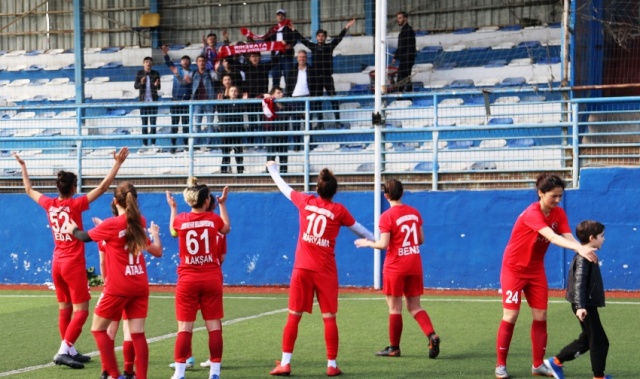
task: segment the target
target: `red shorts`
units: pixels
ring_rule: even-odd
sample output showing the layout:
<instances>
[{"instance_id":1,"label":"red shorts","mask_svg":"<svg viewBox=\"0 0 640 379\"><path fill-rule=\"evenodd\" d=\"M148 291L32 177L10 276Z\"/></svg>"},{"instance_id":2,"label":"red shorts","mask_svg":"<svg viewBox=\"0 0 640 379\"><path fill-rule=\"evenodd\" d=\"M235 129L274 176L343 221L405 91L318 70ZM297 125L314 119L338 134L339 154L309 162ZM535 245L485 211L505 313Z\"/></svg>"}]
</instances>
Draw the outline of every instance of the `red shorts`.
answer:
<instances>
[{"instance_id":1,"label":"red shorts","mask_svg":"<svg viewBox=\"0 0 640 379\"><path fill-rule=\"evenodd\" d=\"M303 312L312 313L314 293L317 297L320 309L322 313L337 313L338 309L338 280L337 275L321 273L307 270L294 268L291 279L289 294L289 309L295 312Z\"/></svg>"},{"instance_id":2,"label":"red shorts","mask_svg":"<svg viewBox=\"0 0 640 379\"><path fill-rule=\"evenodd\" d=\"M542 310L546 310L548 306L548 283L544 270L534 275L528 275L524 276L520 273L516 273L503 269L501 273L501 286L503 309L519 310L521 305L523 292L529 307Z\"/></svg>"},{"instance_id":3,"label":"red shorts","mask_svg":"<svg viewBox=\"0 0 640 379\"><path fill-rule=\"evenodd\" d=\"M97 316L114 321L119 321L121 317L127 320L136 319L143 319L147 317L148 309L148 295L133 297L126 297L107 294L102 293L95 307L94 312Z\"/></svg>"},{"instance_id":4,"label":"red shorts","mask_svg":"<svg viewBox=\"0 0 640 379\"><path fill-rule=\"evenodd\" d=\"M81 304L87 302L91 299L87 277L86 268L84 264L80 264L73 262L59 262L54 259L52 266L52 276L58 302L77 304Z\"/></svg>"},{"instance_id":5,"label":"red shorts","mask_svg":"<svg viewBox=\"0 0 640 379\"><path fill-rule=\"evenodd\" d=\"M383 293L388 296L400 297L404 296L409 297L421 296L424 292L423 277L422 275L407 275L390 273L390 274L383 274Z\"/></svg>"},{"instance_id":6,"label":"red shorts","mask_svg":"<svg viewBox=\"0 0 640 379\"><path fill-rule=\"evenodd\" d=\"M200 309L204 320L219 320L224 317L223 302L222 275L215 275L206 280L182 282L178 279L175 298L176 318L178 321L191 322L195 321L198 309Z\"/></svg>"}]
</instances>

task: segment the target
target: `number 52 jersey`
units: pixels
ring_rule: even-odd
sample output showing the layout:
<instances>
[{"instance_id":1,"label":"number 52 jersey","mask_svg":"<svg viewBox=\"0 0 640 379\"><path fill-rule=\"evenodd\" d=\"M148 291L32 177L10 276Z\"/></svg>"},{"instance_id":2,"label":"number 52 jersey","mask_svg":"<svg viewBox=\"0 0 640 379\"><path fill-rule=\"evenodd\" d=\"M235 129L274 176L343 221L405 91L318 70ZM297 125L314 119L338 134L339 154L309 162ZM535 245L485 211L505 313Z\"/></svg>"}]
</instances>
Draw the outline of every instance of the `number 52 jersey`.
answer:
<instances>
[{"instance_id":1,"label":"number 52 jersey","mask_svg":"<svg viewBox=\"0 0 640 379\"><path fill-rule=\"evenodd\" d=\"M64 226L72 219L82 231L82 212L89 209L88 199L86 195L74 198L60 199L42 195L39 200L39 205L44 208L47 213L49 224L53 235L55 247L54 252L53 259L60 263L67 262L76 262L85 265L85 247L83 242L73 237L71 234L62 232Z\"/></svg>"}]
</instances>

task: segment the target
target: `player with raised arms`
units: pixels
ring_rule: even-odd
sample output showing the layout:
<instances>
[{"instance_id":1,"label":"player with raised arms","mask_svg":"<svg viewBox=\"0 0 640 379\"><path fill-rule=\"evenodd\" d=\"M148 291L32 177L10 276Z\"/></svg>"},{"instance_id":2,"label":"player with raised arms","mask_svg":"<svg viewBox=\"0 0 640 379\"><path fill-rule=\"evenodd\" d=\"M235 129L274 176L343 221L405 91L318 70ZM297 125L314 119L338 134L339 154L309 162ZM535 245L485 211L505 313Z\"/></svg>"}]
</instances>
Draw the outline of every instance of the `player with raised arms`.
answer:
<instances>
[{"instance_id":1,"label":"player with raised arms","mask_svg":"<svg viewBox=\"0 0 640 379\"><path fill-rule=\"evenodd\" d=\"M179 250L180 262L178 266L178 279L175 296L178 331L174 351L174 374L172 379L184 379L187 360L192 356L192 332L198 309L201 311L209 336L210 371L208 379L219 379L220 375L223 346L222 334L223 302L220 245L219 233L228 234L231 228L225 202L228 195L228 187L224 187L222 195L217 198L220 210L220 216L210 211L212 199L208 186L198 183L196 178L189 178L188 186L183 192L184 200L191 208L190 212L178 214L176 201L171 194L167 192L167 202L171 210L170 222L171 234L179 238Z\"/></svg>"},{"instance_id":2,"label":"player with raised arms","mask_svg":"<svg viewBox=\"0 0 640 379\"><path fill-rule=\"evenodd\" d=\"M566 214L559 205L564 194L565 182L556 175L544 173L538 176L536 183L538 200L526 208L518 217L513 228L510 239L504 251L500 280L503 306L503 316L498 330L496 347L497 361L495 371L496 379L509 379L506 365L508 353L516 322L520 312L522 294L525 295L533 317L531 328L532 357L533 365L531 369L532 375L552 377L554 373L543 364L547 341L547 323L548 285L544 264L544 257L551 242L560 247L573 250L593 262L598 260L593 247L580 245L571 232Z\"/></svg>"},{"instance_id":3,"label":"player with raised arms","mask_svg":"<svg viewBox=\"0 0 640 379\"><path fill-rule=\"evenodd\" d=\"M128 325L135 352L136 379L147 379L148 361L148 346L144 329L148 310L149 286L143 249L158 257L162 255L162 244L159 237L159 227L152 222L149 230L152 240L147 237L146 226L146 219L141 215L137 200L137 191L130 182L122 182L116 187L113 201L119 214L106 219L89 231L81 231L72 220L67 227L69 232L80 241L104 241L105 269L109 276L103 291L95 307L91 329L98 347L104 370L107 378L120 378L119 370L114 348L114 341L107 332L111 322L120 320L124 314Z\"/></svg>"},{"instance_id":4,"label":"player with raised arms","mask_svg":"<svg viewBox=\"0 0 640 379\"><path fill-rule=\"evenodd\" d=\"M387 249L383 270L383 292L386 296L387 303L389 310L389 323L388 329L390 345L375 354L378 356L397 357L401 356L400 343L403 328L402 311L402 298L405 297L407 309L414 318L429 341L428 350L428 357L434 359L439 355L440 337L436 334L428 313L420 306L420 298L424 290L422 263L420 253L420 247L424 242L423 220L417 209L402 203L403 187L401 182L395 179L391 179L384 184L384 195L391 207L380 216L380 239L376 242L365 239L359 239L354 242L357 247L369 247L382 250Z\"/></svg>"},{"instance_id":5,"label":"player with raised arms","mask_svg":"<svg viewBox=\"0 0 640 379\"><path fill-rule=\"evenodd\" d=\"M62 170L58 172L56 182L58 197L49 197L34 189L30 180L25 162L15 152L13 155L20 165L22 170L22 177L25 191L30 198L46 210L54 241L54 247L51 272L59 308L58 327L62 339L58 352L53 359L54 363L58 365L64 365L77 369L83 368L85 363L89 361L91 357L77 353L74 345L81 333L88 316L89 301L91 297L86 272L85 245L62 230L71 221L75 222L82 230L82 212L88 210L91 203L107 191L129 153L128 147L124 147L118 152L113 152L114 163L111 169L100 185L85 195L74 197L77 192L77 177L74 173Z\"/></svg>"},{"instance_id":6,"label":"player with raised arms","mask_svg":"<svg viewBox=\"0 0 640 379\"><path fill-rule=\"evenodd\" d=\"M294 191L280 176L278 165L273 161L268 161L267 170L283 195L293 202L299 212L299 221L300 227L296 250L294 267L291 277L289 293L289 315L284 329L282 347L282 358L269 374L279 376L288 376L291 372L290 362L298 332L298 328L303 312L311 313L315 295L317 297L324 324L326 351L328 360L326 372L327 376L337 376L343 374L336 362L339 342L336 314L338 310L338 277L335 256L335 245L340 227L345 226L360 237L374 240L373 234L357 222L344 205L331 201L338 190L338 183L332 172L325 167L318 175L316 190L319 197Z\"/></svg>"}]
</instances>

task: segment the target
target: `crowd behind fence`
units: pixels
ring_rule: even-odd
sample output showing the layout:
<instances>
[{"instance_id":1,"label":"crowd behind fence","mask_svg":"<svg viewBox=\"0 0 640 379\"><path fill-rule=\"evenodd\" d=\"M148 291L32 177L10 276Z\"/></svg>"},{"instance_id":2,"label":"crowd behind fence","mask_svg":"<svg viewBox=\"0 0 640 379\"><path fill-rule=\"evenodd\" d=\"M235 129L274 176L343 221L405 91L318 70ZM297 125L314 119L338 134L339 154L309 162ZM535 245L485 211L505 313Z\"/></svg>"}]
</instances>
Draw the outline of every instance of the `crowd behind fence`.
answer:
<instances>
[{"instance_id":1,"label":"crowd behind fence","mask_svg":"<svg viewBox=\"0 0 640 379\"><path fill-rule=\"evenodd\" d=\"M373 96L364 95L278 100L284 107L273 121L267 121L260 100L239 100L240 105L254 105L231 121L225 107L230 100L203 102L159 102L151 105L158 108L155 135L142 133L140 103L41 104L0 108L0 185L3 191L14 190L21 171L10 154L15 151L27 160L33 178L51 179L60 169L76 171L81 179L103 176L110 166L110 152L127 145L134 153L120 171L120 178L146 178L147 187L182 186L185 176L222 177L246 190L259 186L267 176L264 164L269 158L279 161L284 175L296 179L308 189L310 178L326 166L356 186L372 186L376 140L372 123ZM423 184L425 190L446 188L447 180L471 188L479 181L490 181L502 188L530 186L534 177L521 174L548 171L561 173L576 185L580 167L586 164L636 164L640 110L635 98L567 100L561 91L528 90L519 91L424 93L388 96L384 100L380 148L383 175L402 176L407 183ZM179 119L187 125L174 125L178 115L170 114L170 106L179 104L188 109L188 115ZM203 104L208 105L203 114L193 114ZM329 103L338 99L338 113Z\"/></svg>"}]
</instances>

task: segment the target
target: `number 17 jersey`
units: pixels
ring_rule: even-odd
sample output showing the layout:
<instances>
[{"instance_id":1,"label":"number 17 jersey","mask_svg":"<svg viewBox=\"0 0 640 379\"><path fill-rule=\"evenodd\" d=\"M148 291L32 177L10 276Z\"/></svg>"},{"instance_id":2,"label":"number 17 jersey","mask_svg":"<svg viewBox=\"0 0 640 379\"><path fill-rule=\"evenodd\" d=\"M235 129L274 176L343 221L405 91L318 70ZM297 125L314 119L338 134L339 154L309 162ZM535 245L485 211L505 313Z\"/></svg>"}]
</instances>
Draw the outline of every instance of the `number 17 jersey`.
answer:
<instances>
[{"instance_id":1,"label":"number 17 jersey","mask_svg":"<svg viewBox=\"0 0 640 379\"><path fill-rule=\"evenodd\" d=\"M422 275L422 264L420 255L419 236L419 230L423 223L420 213L414 208L407 205L401 204L392 207L381 214L379 225L380 233L390 233L390 239L385 258L383 269L383 273L389 273L409 275Z\"/></svg>"}]
</instances>

